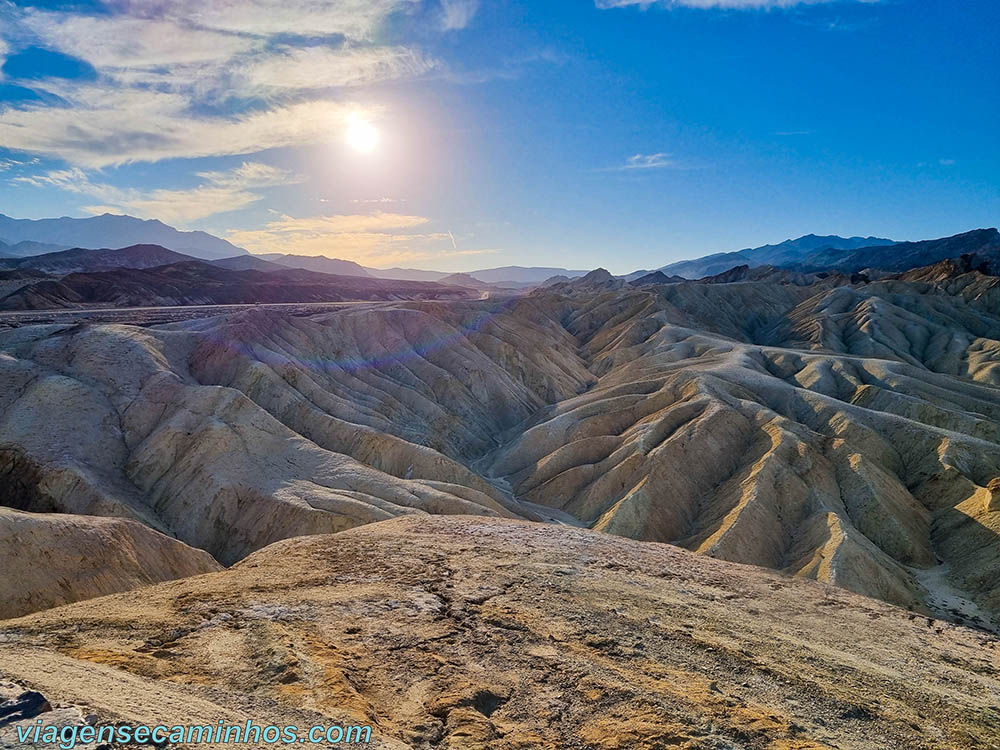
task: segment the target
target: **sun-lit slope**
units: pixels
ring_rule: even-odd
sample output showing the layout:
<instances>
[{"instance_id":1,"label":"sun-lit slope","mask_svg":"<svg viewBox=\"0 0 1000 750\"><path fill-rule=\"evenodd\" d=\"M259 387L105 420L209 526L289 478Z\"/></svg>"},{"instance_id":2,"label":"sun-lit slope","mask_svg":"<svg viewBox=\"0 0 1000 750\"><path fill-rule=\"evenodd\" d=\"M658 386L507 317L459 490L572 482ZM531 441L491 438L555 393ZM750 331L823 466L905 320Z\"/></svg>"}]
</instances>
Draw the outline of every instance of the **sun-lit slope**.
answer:
<instances>
[{"instance_id":1,"label":"sun-lit slope","mask_svg":"<svg viewBox=\"0 0 1000 750\"><path fill-rule=\"evenodd\" d=\"M66 607L0 625L0 676L41 691L50 699L82 703L103 722L186 724L261 722L309 727L315 724L371 724L375 749L546 749L763 748L790 750L917 748L932 750L988 748L1000 741L1000 677L996 669L997 639L826 586L691 554L683 550L564 527L492 519L411 517L371 525L334 535L287 540L260 551L230 570Z\"/></svg>"},{"instance_id":2,"label":"sun-lit slope","mask_svg":"<svg viewBox=\"0 0 1000 750\"><path fill-rule=\"evenodd\" d=\"M766 333L766 342L799 348L810 348L869 357L896 359L943 373L966 377L995 386L1000 382L1000 279L973 272L935 281L885 281L853 288L843 287L810 298L790 313L786 319Z\"/></svg>"},{"instance_id":3,"label":"sun-lit slope","mask_svg":"<svg viewBox=\"0 0 1000 750\"><path fill-rule=\"evenodd\" d=\"M797 315L817 298L796 304L797 288L737 284L721 286L664 286L661 294L568 294L568 329L581 331L585 349L600 380L592 390L543 409L514 440L491 456L489 472L508 481L519 498L562 509L596 528L640 539L673 542L716 557L772 567L834 583L913 608L934 607L942 595L923 586L920 572L948 562L950 578L995 615L1000 587L1000 537L985 529L1000 526L1000 508L989 507L987 485L1000 474L1000 390L899 360L827 354L753 344L792 311ZM969 617L989 618L971 604L963 609ZM692 330L694 325L728 334L729 338ZM976 555L962 551L975 538ZM955 309L975 316L960 300ZM875 315L876 325L891 322Z\"/></svg>"}]
</instances>

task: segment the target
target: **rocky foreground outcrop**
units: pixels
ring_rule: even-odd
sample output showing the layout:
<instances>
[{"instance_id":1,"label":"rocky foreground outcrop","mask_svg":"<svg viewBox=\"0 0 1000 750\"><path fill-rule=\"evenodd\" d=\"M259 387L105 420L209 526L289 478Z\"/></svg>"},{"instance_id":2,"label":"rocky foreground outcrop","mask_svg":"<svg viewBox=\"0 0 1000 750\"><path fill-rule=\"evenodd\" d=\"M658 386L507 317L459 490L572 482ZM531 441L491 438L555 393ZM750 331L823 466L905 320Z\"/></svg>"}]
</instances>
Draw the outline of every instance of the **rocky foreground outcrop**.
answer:
<instances>
[{"instance_id":1,"label":"rocky foreground outcrop","mask_svg":"<svg viewBox=\"0 0 1000 750\"><path fill-rule=\"evenodd\" d=\"M701 556L670 546L644 543L562 526L480 518L408 517L342 532L279 542L220 572L51 610L0 625L0 678L40 692L54 705L78 705L104 722L211 724L263 720L306 727L322 723L371 724L374 748L527 750L697 748L912 750L988 748L1000 745L1000 639L918 615L835 588Z\"/></svg>"}]
</instances>

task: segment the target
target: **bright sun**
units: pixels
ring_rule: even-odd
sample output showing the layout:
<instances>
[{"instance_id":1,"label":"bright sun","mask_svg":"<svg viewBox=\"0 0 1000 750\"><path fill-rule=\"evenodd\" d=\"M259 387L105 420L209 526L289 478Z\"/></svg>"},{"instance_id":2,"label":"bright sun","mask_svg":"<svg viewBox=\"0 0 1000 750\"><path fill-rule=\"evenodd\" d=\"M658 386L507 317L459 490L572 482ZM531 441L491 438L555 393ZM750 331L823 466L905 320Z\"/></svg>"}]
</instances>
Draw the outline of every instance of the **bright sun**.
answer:
<instances>
[{"instance_id":1,"label":"bright sun","mask_svg":"<svg viewBox=\"0 0 1000 750\"><path fill-rule=\"evenodd\" d=\"M378 144L379 136L378 130L367 120L359 119L354 119L349 126L346 135L346 139L349 146L359 153L364 154L371 154L376 148Z\"/></svg>"}]
</instances>

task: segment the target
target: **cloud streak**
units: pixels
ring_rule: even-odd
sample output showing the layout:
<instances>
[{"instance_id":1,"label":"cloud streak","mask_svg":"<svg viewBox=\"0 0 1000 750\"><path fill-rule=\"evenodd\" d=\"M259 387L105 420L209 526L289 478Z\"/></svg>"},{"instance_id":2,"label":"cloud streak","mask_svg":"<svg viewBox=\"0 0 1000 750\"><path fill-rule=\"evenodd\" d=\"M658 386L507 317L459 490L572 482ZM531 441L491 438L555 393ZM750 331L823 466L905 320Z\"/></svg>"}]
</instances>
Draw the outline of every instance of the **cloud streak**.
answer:
<instances>
[{"instance_id":1,"label":"cloud streak","mask_svg":"<svg viewBox=\"0 0 1000 750\"><path fill-rule=\"evenodd\" d=\"M135 162L154 162L162 159L251 154L274 148L303 145L329 141L332 133L341 131L360 107L356 104L323 100L299 102L227 117L202 117L191 112L188 99L180 95L140 89L112 90L97 86L65 86L61 92L72 104L67 107L35 106L8 110L0 114L0 141L6 148L59 158L79 166L97 168Z\"/></svg>"},{"instance_id":2,"label":"cloud streak","mask_svg":"<svg viewBox=\"0 0 1000 750\"><path fill-rule=\"evenodd\" d=\"M47 96L0 111L0 143L9 149L62 159L78 167L93 168L166 159L258 153L271 148L304 145L329 140L350 113L360 109L349 91L361 86L416 77L433 70L439 63L418 50L373 42L388 16L414 8L417 0L230 0L214 3L191 0L106 0L104 14L20 8L0 1L0 54L37 44L86 61L99 71L93 82L47 80L30 84ZM310 39L300 39L306 29Z\"/></svg>"},{"instance_id":3,"label":"cloud streak","mask_svg":"<svg viewBox=\"0 0 1000 750\"><path fill-rule=\"evenodd\" d=\"M76 167L63 170L56 170L40 175L13 178L12 183L40 187L52 187L81 195L101 202L83 207L89 213L126 213L143 218L157 218L166 222L181 224L214 215L244 208L261 200L262 196L252 191L256 189L297 183L303 179L290 172L256 162L244 162L239 168L225 172L199 172L202 183L191 189L159 189L148 191L120 188L105 183L92 181L84 170Z\"/></svg>"},{"instance_id":4,"label":"cloud streak","mask_svg":"<svg viewBox=\"0 0 1000 750\"><path fill-rule=\"evenodd\" d=\"M320 255L348 259L371 266L389 266L400 263L443 258L459 255L477 255L494 251L490 250L455 250L449 232L427 231L430 219L421 216L386 212L299 218L285 215L268 223L262 229L234 231L226 238L235 244L257 253L279 252L315 256Z\"/></svg>"},{"instance_id":5,"label":"cloud streak","mask_svg":"<svg viewBox=\"0 0 1000 750\"><path fill-rule=\"evenodd\" d=\"M612 9L630 7L638 7L645 9L653 6L668 7L682 7L698 9L728 9L759 10L788 8L805 5L812 5L831 4L839 2L849 2L874 3L880 0L595 0L596 7L600 9Z\"/></svg>"},{"instance_id":6,"label":"cloud streak","mask_svg":"<svg viewBox=\"0 0 1000 750\"><path fill-rule=\"evenodd\" d=\"M443 29L448 30L464 29L470 24L478 9L479 0L441 0L441 24Z\"/></svg>"},{"instance_id":7,"label":"cloud streak","mask_svg":"<svg viewBox=\"0 0 1000 750\"><path fill-rule=\"evenodd\" d=\"M647 154L635 154L627 158L624 164L599 170L600 171L620 171L651 170L673 168L679 168L679 165L675 162L670 154L662 152Z\"/></svg>"}]
</instances>

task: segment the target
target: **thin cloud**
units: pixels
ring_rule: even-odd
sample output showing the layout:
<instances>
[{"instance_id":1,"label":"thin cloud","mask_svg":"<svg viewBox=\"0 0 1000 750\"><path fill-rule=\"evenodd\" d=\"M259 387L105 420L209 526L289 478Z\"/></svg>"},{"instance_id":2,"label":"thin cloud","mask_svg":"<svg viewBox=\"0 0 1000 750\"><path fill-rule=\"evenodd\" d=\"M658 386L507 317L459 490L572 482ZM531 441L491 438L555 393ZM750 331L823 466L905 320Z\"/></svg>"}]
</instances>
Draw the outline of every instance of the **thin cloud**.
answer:
<instances>
[{"instance_id":1,"label":"thin cloud","mask_svg":"<svg viewBox=\"0 0 1000 750\"><path fill-rule=\"evenodd\" d=\"M237 77L247 93L291 91L363 86L385 81L417 77L438 67L438 62L406 47L353 48L332 49L320 47L307 48L287 48L278 53L263 55L254 61Z\"/></svg>"},{"instance_id":2,"label":"thin cloud","mask_svg":"<svg viewBox=\"0 0 1000 750\"><path fill-rule=\"evenodd\" d=\"M413 8L416 0L253 0L210 4L199 0L106 0L102 14L14 6L0 1L0 52L37 44L86 61L98 70L98 79L90 83L48 80L34 86L43 98L0 111L0 141L5 148L62 159L77 167L92 168L165 159L255 153L277 147L309 145L329 139L349 113L366 110L350 100L352 88L424 75L440 64L413 48L378 43L379 31L390 15ZM474 13L474 6L457 2L451 11L455 22ZM309 29L309 44L290 42Z\"/></svg>"},{"instance_id":3,"label":"thin cloud","mask_svg":"<svg viewBox=\"0 0 1000 750\"><path fill-rule=\"evenodd\" d=\"M120 188L105 183L92 181L84 170L77 168L51 171L45 174L15 178L12 182L37 187L52 187L98 200L100 203L83 207L89 214L125 213L143 218L157 218L169 223L182 224L199 219L244 208L263 198L252 189L297 183L303 179L290 172L255 162L244 162L239 168L226 172L208 172L198 173L203 183L191 189L159 189L147 191Z\"/></svg>"},{"instance_id":4,"label":"thin cloud","mask_svg":"<svg viewBox=\"0 0 1000 750\"><path fill-rule=\"evenodd\" d=\"M637 6L644 9L654 6L669 7L682 7L698 9L769 9L790 8L803 5L810 5L831 4L837 2L850 2L873 3L880 0L595 0L596 7L600 9L611 9Z\"/></svg>"},{"instance_id":5,"label":"thin cloud","mask_svg":"<svg viewBox=\"0 0 1000 750\"><path fill-rule=\"evenodd\" d=\"M140 89L112 90L104 87L75 85L63 91L73 107L30 107L8 110L0 114L0 141L6 148L59 158L79 166L97 168L135 162L154 162L162 159L251 154L274 148L326 142L362 108L356 104L321 100L300 102L230 117L199 117L191 113L188 99L180 95Z\"/></svg>"},{"instance_id":6,"label":"thin cloud","mask_svg":"<svg viewBox=\"0 0 1000 750\"><path fill-rule=\"evenodd\" d=\"M241 0L237 2L206 2L202 0L106 0L104 4L112 13L139 17L168 19L198 28L203 28L231 33L263 36L284 34L297 35L307 28L313 36L341 35L353 40L369 41L389 15L414 5L413 0L341 0L337 3L326 0Z\"/></svg>"},{"instance_id":7,"label":"thin cloud","mask_svg":"<svg viewBox=\"0 0 1000 750\"><path fill-rule=\"evenodd\" d=\"M466 28L471 22L478 9L479 0L441 0L441 27L446 30L457 30Z\"/></svg>"},{"instance_id":8,"label":"thin cloud","mask_svg":"<svg viewBox=\"0 0 1000 750\"><path fill-rule=\"evenodd\" d=\"M300 218L284 215L267 223L263 228L231 231L226 237L232 242L256 253L281 252L295 254L344 258L368 265L389 266L400 263L462 255L482 254L493 250L455 250L449 232L426 231L431 219L422 216L383 212L353 214Z\"/></svg>"},{"instance_id":9,"label":"thin cloud","mask_svg":"<svg viewBox=\"0 0 1000 750\"><path fill-rule=\"evenodd\" d=\"M624 164L597 170L602 172L615 171L653 170L657 169L680 168L669 153L662 152L648 154L635 154L627 158Z\"/></svg>"}]
</instances>

